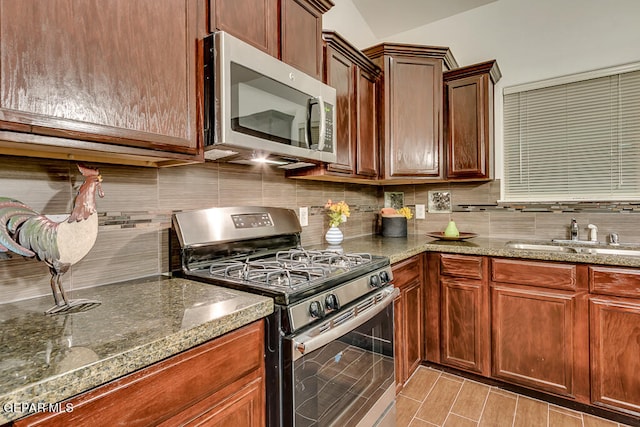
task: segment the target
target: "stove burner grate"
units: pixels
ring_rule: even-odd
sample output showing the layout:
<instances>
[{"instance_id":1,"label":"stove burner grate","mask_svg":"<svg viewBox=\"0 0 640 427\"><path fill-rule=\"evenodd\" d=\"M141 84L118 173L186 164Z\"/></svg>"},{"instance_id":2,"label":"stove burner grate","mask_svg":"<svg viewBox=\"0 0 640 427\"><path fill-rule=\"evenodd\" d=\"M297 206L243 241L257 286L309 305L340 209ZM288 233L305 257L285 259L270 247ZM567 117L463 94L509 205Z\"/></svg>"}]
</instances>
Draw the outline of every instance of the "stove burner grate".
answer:
<instances>
[{"instance_id":1,"label":"stove burner grate","mask_svg":"<svg viewBox=\"0 0 640 427\"><path fill-rule=\"evenodd\" d=\"M220 260L213 263L209 266L209 276L233 281L248 282L269 287L284 287L291 288L325 278L333 274L347 271L372 261L372 255L364 253L339 253L332 251L292 249L284 251L280 251L270 258L260 259L246 259Z\"/></svg>"}]
</instances>

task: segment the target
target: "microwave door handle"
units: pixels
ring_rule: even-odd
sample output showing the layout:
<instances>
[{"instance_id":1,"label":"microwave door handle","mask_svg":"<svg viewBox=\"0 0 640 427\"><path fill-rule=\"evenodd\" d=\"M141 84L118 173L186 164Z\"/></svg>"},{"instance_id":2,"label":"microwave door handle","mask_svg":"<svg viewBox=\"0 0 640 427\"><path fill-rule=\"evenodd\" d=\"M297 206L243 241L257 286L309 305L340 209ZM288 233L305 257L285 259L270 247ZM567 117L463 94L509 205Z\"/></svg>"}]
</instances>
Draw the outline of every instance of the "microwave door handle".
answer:
<instances>
[{"instance_id":1,"label":"microwave door handle","mask_svg":"<svg viewBox=\"0 0 640 427\"><path fill-rule=\"evenodd\" d=\"M320 120L317 151L324 151L326 132L326 115L324 99L319 95L318 97L309 98L307 104L307 119L305 136L306 140L306 144L308 148L312 148L312 126L311 122L313 105L318 105L320 113Z\"/></svg>"},{"instance_id":2,"label":"microwave door handle","mask_svg":"<svg viewBox=\"0 0 640 427\"><path fill-rule=\"evenodd\" d=\"M312 140L311 122L312 114L312 109L313 105L317 104L317 99L312 97L307 99L307 109L306 120L305 131L304 136L305 134L305 140L306 148L311 148Z\"/></svg>"},{"instance_id":3,"label":"microwave door handle","mask_svg":"<svg viewBox=\"0 0 640 427\"><path fill-rule=\"evenodd\" d=\"M320 123L318 141L318 146L317 151L324 151L326 132L326 117L325 104L321 95L316 98L318 103L320 111Z\"/></svg>"}]
</instances>

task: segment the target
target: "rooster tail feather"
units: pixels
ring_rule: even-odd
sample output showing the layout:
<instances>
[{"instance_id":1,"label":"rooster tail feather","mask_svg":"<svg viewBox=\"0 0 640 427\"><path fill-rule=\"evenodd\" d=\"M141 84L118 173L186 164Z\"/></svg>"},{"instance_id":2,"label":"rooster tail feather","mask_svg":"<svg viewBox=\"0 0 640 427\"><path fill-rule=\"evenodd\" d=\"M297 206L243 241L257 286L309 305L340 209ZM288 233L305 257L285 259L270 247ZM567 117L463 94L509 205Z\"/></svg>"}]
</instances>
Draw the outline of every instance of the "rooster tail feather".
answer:
<instances>
[{"instance_id":1,"label":"rooster tail feather","mask_svg":"<svg viewBox=\"0 0 640 427\"><path fill-rule=\"evenodd\" d=\"M58 259L59 255L56 239L57 224L42 216L27 219L19 229L18 238L19 243L35 252L40 260L46 261Z\"/></svg>"},{"instance_id":2,"label":"rooster tail feather","mask_svg":"<svg viewBox=\"0 0 640 427\"><path fill-rule=\"evenodd\" d=\"M8 220L7 224L7 228L10 233L15 233L19 226L28 219L33 217L33 215L31 214L15 214Z\"/></svg>"},{"instance_id":3,"label":"rooster tail feather","mask_svg":"<svg viewBox=\"0 0 640 427\"><path fill-rule=\"evenodd\" d=\"M0 251L4 252L11 251L19 255L30 257L36 256L36 252L40 253L44 253L40 245L37 244L37 239L27 238L27 234L33 236L34 233L23 233L24 225L31 220L35 223L44 222L50 228L55 229L56 224L41 216L40 214L18 200L4 197L0 197ZM53 239L55 245L55 233L53 233ZM39 218L40 220L33 221L33 220Z\"/></svg>"}]
</instances>

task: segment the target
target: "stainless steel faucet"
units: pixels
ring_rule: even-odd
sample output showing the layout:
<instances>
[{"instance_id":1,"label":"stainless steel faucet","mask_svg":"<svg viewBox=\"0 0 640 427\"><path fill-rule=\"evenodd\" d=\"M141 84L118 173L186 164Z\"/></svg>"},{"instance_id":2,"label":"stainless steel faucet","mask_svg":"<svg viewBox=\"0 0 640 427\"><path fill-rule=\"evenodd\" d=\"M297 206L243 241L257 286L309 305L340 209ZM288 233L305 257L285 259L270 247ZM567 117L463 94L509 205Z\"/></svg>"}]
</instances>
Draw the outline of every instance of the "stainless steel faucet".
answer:
<instances>
[{"instance_id":1,"label":"stainless steel faucet","mask_svg":"<svg viewBox=\"0 0 640 427\"><path fill-rule=\"evenodd\" d=\"M609 241L610 245L619 245L619 237L618 233L612 232L609 235Z\"/></svg>"},{"instance_id":2,"label":"stainless steel faucet","mask_svg":"<svg viewBox=\"0 0 640 427\"><path fill-rule=\"evenodd\" d=\"M570 239L575 241L579 240L579 230L577 222L575 218L572 218L570 228Z\"/></svg>"}]
</instances>

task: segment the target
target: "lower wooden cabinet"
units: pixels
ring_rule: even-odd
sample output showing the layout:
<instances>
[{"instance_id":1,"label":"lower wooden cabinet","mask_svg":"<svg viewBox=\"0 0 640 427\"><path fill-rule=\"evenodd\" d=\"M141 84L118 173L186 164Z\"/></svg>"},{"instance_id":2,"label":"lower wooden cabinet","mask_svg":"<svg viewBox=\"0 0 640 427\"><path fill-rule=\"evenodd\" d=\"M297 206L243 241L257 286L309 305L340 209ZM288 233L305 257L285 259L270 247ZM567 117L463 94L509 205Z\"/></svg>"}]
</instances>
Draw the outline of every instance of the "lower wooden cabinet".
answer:
<instances>
[{"instance_id":1,"label":"lower wooden cabinet","mask_svg":"<svg viewBox=\"0 0 640 427\"><path fill-rule=\"evenodd\" d=\"M30 416L14 422L13 426L139 426L160 425L164 426L187 425L212 426L265 426L264 345L264 322L259 321L117 380L63 402L62 407L69 403L73 405L73 412L43 413Z\"/></svg>"},{"instance_id":2,"label":"lower wooden cabinet","mask_svg":"<svg viewBox=\"0 0 640 427\"><path fill-rule=\"evenodd\" d=\"M392 265L393 281L396 287L400 289L400 294L394 302L395 330L395 355L396 385L397 391L401 390L405 382L417 368L423 359L423 309L424 287L424 255L418 255L396 264Z\"/></svg>"},{"instance_id":3,"label":"lower wooden cabinet","mask_svg":"<svg viewBox=\"0 0 640 427\"><path fill-rule=\"evenodd\" d=\"M586 268L582 266L533 261L492 259L491 299L492 325L492 376L509 382L556 394L583 402L589 403L588 370L589 357L588 340L588 314L586 282Z\"/></svg>"},{"instance_id":4,"label":"lower wooden cabinet","mask_svg":"<svg viewBox=\"0 0 640 427\"><path fill-rule=\"evenodd\" d=\"M590 299L591 384L592 403L596 405L640 415L640 270L623 268L592 266L590 270L589 278L590 290L593 294ZM612 296L619 295L625 298Z\"/></svg>"},{"instance_id":5,"label":"lower wooden cabinet","mask_svg":"<svg viewBox=\"0 0 640 427\"><path fill-rule=\"evenodd\" d=\"M640 268L621 267L438 253L427 253L425 257L424 318L424 357L427 361L452 367L563 398L627 415L640 422L640 278ZM406 312L405 301L399 298L401 316ZM405 348L400 346L401 359L406 359Z\"/></svg>"},{"instance_id":6,"label":"lower wooden cabinet","mask_svg":"<svg viewBox=\"0 0 640 427\"><path fill-rule=\"evenodd\" d=\"M440 363L484 375L489 375L490 326L489 322L488 263L486 258L482 257L446 254L441 254L440 259L441 328L440 341Z\"/></svg>"}]
</instances>

